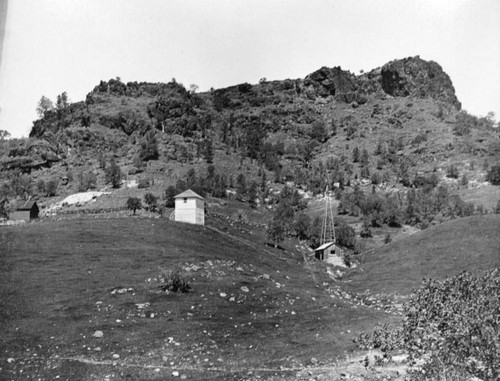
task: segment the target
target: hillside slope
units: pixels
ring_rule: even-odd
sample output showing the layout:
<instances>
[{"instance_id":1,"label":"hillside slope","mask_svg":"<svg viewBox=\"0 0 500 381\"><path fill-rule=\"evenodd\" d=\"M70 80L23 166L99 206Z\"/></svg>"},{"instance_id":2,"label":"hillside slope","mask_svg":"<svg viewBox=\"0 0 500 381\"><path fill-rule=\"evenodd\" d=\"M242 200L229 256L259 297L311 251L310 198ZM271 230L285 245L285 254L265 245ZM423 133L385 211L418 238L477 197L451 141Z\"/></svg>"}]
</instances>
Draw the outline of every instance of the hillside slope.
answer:
<instances>
[{"instance_id":1,"label":"hillside slope","mask_svg":"<svg viewBox=\"0 0 500 381\"><path fill-rule=\"evenodd\" d=\"M465 271L477 274L495 267L500 267L500 215L487 215L456 219L414 234L408 237L384 246L366 255L360 269L353 271L346 278L351 282L347 284L350 289L360 292L368 290L372 292L407 294L413 289L418 288L423 278L441 279Z\"/></svg>"},{"instance_id":2,"label":"hillside slope","mask_svg":"<svg viewBox=\"0 0 500 381\"><path fill-rule=\"evenodd\" d=\"M360 331L370 329L377 322L395 318L372 309L356 307L349 301L330 295L320 284L331 282L322 266L305 268L301 254L266 247L255 234L246 234L252 245L245 244L243 236L233 240L235 227L217 225L226 234L220 234L209 228L176 223L163 219L133 218L89 218L77 217L31 224L21 227L5 227L0 230L0 335L1 379L25 380L30 378L103 380L106 375L118 379L165 380L176 370L190 379L219 380L224 379L291 378L314 357L321 363L331 362L354 350L352 339ZM171 269L177 265L181 266L192 287L191 293L162 293L155 287L161 268Z\"/></svg>"}]
</instances>

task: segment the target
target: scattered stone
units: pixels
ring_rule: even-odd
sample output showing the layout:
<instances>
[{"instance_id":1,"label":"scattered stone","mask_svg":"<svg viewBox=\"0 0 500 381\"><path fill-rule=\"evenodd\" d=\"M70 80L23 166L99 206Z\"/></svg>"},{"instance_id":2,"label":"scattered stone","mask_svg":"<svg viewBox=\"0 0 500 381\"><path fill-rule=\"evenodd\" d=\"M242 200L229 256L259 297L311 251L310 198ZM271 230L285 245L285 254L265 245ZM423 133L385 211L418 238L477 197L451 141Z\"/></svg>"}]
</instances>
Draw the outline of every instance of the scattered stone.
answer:
<instances>
[{"instance_id":1,"label":"scattered stone","mask_svg":"<svg viewBox=\"0 0 500 381\"><path fill-rule=\"evenodd\" d=\"M311 357L311 364L315 365L319 363L318 362L317 358L313 357L312 359Z\"/></svg>"},{"instance_id":2,"label":"scattered stone","mask_svg":"<svg viewBox=\"0 0 500 381\"><path fill-rule=\"evenodd\" d=\"M118 354L114 354L111 356L115 359L119 359L120 357L120 355Z\"/></svg>"},{"instance_id":3,"label":"scattered stone","mask_svg":"<svg viewBox=\"0 0 500 381\"><path fill-rule=\"evenodd\" d=\"M262 275L263 279L269 280L270 279L270 275L268 274L264 274Z\"/></svg>"},{"instance_id":4,"label":"scattered stone","mask_svg":"<svg viewBox=\"0 0 500 381\"><path fill-rule=\"evenodd\" d=\"M173 371L172 374L173 377L179 377L179 375L180 375L178 371Z\"/></svg>"},{"instance_id":5,"label":"scattered stone","mask_svg":"<svg viewBox=\"0 0 500 381\"><path fill-rule=\"evenodd\" d=\"M248 287L244 286L242 286L241 289L241 291L248 293L249 291Z\"/></svg>"},{"instance_id":6,"label":"scattered stone","mask_svg":"<svg viewBox=\"0 0 500 381\"><path fill-rule=\"evenodd\" d=\"M8 358L7 361L9 363L11 363L15 361L14 358Z\"/></svg>"},{"instance_id":7,"label":"scattered stone","mask_svg":"<svg viewBox=\"0 0 500 381\"><path fill-rule=\"evenodd\" d=\"M220 293L220 297L224 298L228 295L226 293Z\"/></svg>"},{"instance_id":8,"label":"scattered stone","mask_svg":"<svg viewBox=\"0 0 500 381\"><path fill-rule=\"evenodd\" d=\"M243 272L244 271L242 267L237 267L236 270L240 272Z\"/></svg>"},{"instance_id":9,"label":"scattered stone","mask_svg":"<svg viewBox=\"0 0 500 381\"><path fill-rule=\"evenodd\" d=\"M101 347L96 347L95 346L94 351L101 351Z\"/></svg>"},{"instance_id":10,"label":"scattered stone","mask_svg":"<svg viewBox=\"0 0 500 381\"><path fill-rule=\"evenodd\" d=\"M98 330L97 331L96 330L92 336L98 338L103 337L103 332Z\"/></svg>"}]
</instances>

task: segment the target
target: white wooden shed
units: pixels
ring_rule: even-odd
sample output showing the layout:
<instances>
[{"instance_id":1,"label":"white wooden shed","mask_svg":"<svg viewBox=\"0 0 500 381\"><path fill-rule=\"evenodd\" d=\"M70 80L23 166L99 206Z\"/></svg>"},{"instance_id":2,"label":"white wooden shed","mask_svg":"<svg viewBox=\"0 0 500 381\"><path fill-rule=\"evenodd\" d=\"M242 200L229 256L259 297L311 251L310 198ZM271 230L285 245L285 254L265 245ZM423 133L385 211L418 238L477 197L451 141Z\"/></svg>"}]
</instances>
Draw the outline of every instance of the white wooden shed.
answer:
<instances>
[{"instance_id":1,"label":"white wooden shed","mask_svg":"<svg viewBox=\"0 0 500 381\"><path fill-rule=\"evenodd\" d=\"M204 225L205 214L204 199L199 195L190 189L175 196L175 221L184 222L193 224Z\"/></svg>"}]
</instances>

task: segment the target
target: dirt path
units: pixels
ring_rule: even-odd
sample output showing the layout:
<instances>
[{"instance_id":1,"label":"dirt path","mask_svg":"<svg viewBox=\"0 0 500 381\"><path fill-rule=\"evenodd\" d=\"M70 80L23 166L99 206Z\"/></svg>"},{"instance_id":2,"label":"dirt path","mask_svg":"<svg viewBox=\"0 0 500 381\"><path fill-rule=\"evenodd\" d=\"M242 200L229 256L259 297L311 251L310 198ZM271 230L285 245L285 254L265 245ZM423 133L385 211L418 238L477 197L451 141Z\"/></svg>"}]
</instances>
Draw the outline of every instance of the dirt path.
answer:
<instances>
[{"instance_id":1,"label":"dirt path","mask_svg":"<svg viewBox=\"0 0 500 381\"><path fill-rule=\"evenodd\" d=\"M175 366L170 366L150 364L141 364L117 360L113 361L109 360L103 360L99 361L86 358L82 356L74 357L58 357L58 360L77 362L90 365L101 366L108 366L126 368L133 368L148 369L156 371L179 372L187 372L204 373L208 372L224 374L234 374L239 373L252 374L256 375L255 379L260 379L259 373L273 373L276 375L287 373L287 379L297 381L310 380L312 376L316 380L331 380L340 379L363 380L377 380L382 379L398 381L403 380L407 367L402 364L394 364L389 366L379 367L370 366L368 367L364 365L366 353L334 364L324 365L314 365L303 367L287 367L271 368L259 367L253 368L247 367L243 368L227 367L207 367L185 366L181 365ZM251 377L246 377L246 379L254 379Z\"/></svg>"}]
</instances>

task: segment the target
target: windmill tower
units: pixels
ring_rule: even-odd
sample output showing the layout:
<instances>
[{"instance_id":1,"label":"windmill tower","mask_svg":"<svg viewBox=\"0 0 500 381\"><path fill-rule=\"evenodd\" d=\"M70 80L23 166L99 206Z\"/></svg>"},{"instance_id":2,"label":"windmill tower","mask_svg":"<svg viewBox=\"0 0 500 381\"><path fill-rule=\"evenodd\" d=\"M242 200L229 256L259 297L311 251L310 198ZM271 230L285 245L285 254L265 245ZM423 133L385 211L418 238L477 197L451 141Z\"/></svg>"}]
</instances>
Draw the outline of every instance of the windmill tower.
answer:
<instances>
[{"instance_id":1,"label":"windmill tower","mask_svg":"<svg viewBox=\"0 0 500 381\"><path fill-rule=\"evenodd\" d=\"M320 240L320 246L314 250L315 257L320 260L324 260L328 259L329 255L335 255L337 247L336 243L333 208L330 196L328 192L328 186L325 191L325 212L322 226L322 230Z\"/></svg>"}]
</instances>

